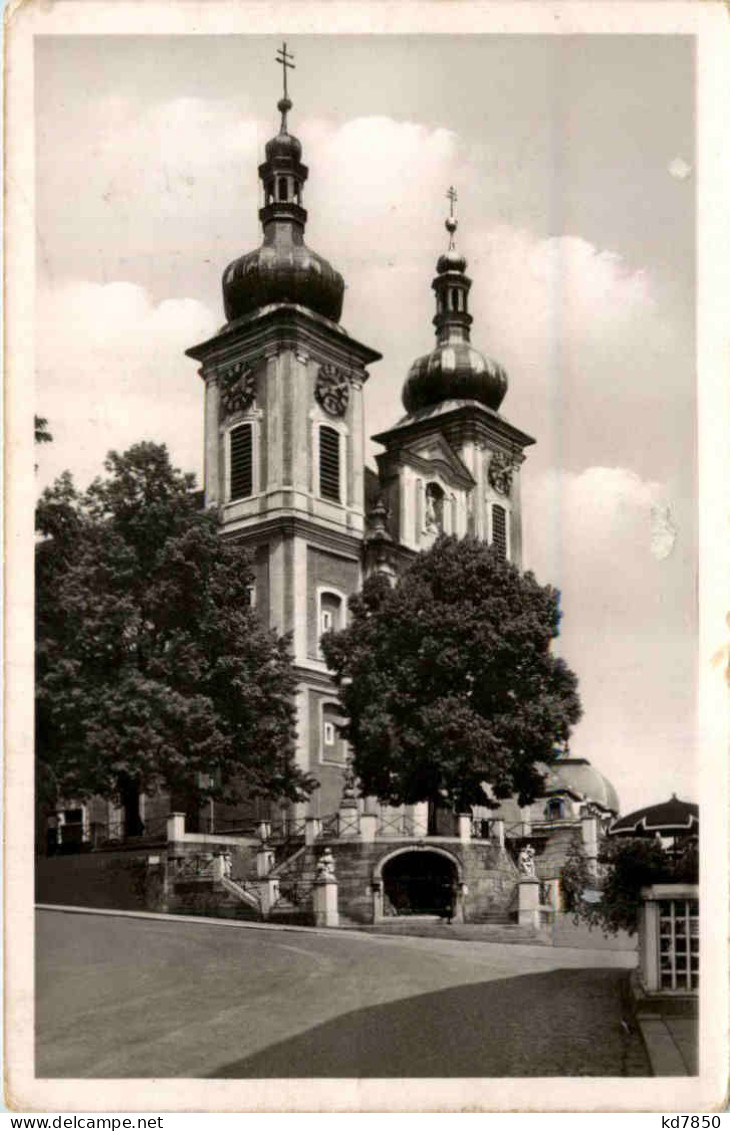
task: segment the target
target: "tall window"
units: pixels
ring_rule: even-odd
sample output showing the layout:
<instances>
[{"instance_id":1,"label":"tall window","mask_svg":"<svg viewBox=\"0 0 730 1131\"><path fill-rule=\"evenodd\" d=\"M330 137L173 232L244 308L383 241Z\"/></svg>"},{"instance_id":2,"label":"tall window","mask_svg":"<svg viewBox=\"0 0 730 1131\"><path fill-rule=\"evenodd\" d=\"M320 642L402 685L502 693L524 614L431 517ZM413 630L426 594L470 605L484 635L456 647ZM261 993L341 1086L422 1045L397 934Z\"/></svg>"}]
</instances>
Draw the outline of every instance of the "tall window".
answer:
<instances>
[{"instance_id":1,"label":"tall window","mask_svg":"<svg viewBox=\"0 0 730 1131\"><path fill-rule=\"evenodd\" d=\"M334 703L325 703L322 708L321 756L323 761L336 762L342 764L346 763L346 744L340 736L338 729L338 725L340 721L340 708Z\"/></svg>"},{"instance_id":2,"label":"tall window","mask_svg":"<svg viewBox=\"0 0 730 1131\"><path fill-rule=\"evenodd\" d=\"M343 601L337 594L329 592L323 592L320 598L320 634L333 630L341 628Z\"/></svg>"},{"instance_id":3,"label":"tall window","mask_svg":"<svg viewBox=\"0 0 730 1131\"><path fill-rule=\"evenodd\" d=\"M322 497L337 502L341 502L340 481L340 436L338 430L322 424L319 429L319 492Z\"/></svg>"},{"instance_id":4,"label":"tall window","mask_svg":"<svg viewBox=\"0 0 730 1131\"><path fill-rule=\"evenodd\" d=\"M230 450L229 480L231 501L248 497L253 493L253 427L251 423L245 423L231 429L229 436Z\"/></svg>"},{"instance_id":5,"label":"tall window","mask_svg":"<svg viewBox=\"0 0 730 1131\"><path fill-rule=\"evenodd\" d=\"M496 549L502 558L507 558L507 517L505 508L497 503L492 506L492 544Z\"/></svg>"}]
</instances>

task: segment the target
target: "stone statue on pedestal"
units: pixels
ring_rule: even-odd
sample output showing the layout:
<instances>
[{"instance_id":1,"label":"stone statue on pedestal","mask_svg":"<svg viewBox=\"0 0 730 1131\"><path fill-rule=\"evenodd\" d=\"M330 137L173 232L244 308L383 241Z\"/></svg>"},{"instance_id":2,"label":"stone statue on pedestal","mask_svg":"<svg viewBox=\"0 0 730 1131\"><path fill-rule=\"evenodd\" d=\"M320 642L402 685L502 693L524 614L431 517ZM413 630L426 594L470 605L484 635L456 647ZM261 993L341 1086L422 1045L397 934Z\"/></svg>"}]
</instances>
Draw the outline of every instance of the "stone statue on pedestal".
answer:
<instances>
[{"instance_id":1,"label":"stone statue on pedestal","mask_svg":"<svg viewBox=\"0 0 730 1131\"><path fill-rule=\"evenodd\" d=\"M535 851L532 845L527 844L520 852L518 859L518 868L523 878L536 879L535 856Z\"/></svg>"}]
</instances>

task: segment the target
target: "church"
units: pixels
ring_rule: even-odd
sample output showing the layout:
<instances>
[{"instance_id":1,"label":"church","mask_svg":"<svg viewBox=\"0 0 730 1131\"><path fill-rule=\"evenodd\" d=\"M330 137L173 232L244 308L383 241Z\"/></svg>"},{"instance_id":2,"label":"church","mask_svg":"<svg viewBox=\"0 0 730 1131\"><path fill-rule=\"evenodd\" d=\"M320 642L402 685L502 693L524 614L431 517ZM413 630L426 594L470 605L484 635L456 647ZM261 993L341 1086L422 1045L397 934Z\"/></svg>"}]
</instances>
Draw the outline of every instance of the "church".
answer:
<instances>
[{"instance_id":1,"label":"church","mask_svg":"<svg viewBox=\"0 0 730 1131\"><path fill-rule=\"evenodd\" d=\"M357 800L348 769L348 750L338 731L339 710L336 691L318 647L321 634L346 624L348 599L373 570L394 576L416 553L431 546L441 533L477 536L521 568L522 562L521 477L526 451L535 441L500 412L509 385L505 370L471 343L470 281L465 257L456 248L455 190L449 189L448 246L437 260L433 281L435 344L411 365L402 389L404 415L372 439L382 446L375 473L365 465L364 385L382 355L350 335L341 324L345 283L341 273L305 244L304 190L309 173L299 140L288 131L292 103L285 88L289 57L285 45L280 54L285 80L279 131L265 146L265 161L260 165L262 245L231 261L222 276L225 325L214 337L187 350L205 383L205 506L218 509L225 534L244 543L254 563L255 583L250 596L264 622L281 633L291 633L297 676L297 763L317 779L320 787L292 818L326 823L342 810L373 820L374 829L422 841L427 831L426 804L402 812L387 810L371 798ZM470 855L479 844L482 871L495 844L504 854L505 829L515 828L519 842L545 828L563 844L585 808L588 819L604 824L618 813L618 801L611 785L583 759L566 757L549 777L549 797L521 811L515 803L470 816ZM454 839L463 849L467 832L455 817L438 839ZM491 869L500 892L505 880L499 865ZM460 888L470 888L462 860Z\"/></svg>"},{"instance_id":2,"label":"church","mask_svg":"<svg viewBox=\"0 0 730 1131\"><path fill-rule=\"evenodd\" d=\"M468 814L442 814L434 831L425 804L393 809L358 794L340 724L337 690L320 651L320 636L347 623L348 600L375 570L395 579L404 566L442 534L477 537L522 568L521 480L528 448L536 441L501 413L509 384L505 370L471 343L470 283L465 256L456 248L455 190L448 190L447 246L437 258L433 280L435 343L412 363L403 383L403 416L372 439L381 446L376 471L366 466L363 386L377 377L378 350L351 336L341 324L345 282L338 270L305 244L307 170L300 141L290 131L286 75L292 59L284 45L279 54L285 78L278 133L266 144L260 167L262 244L232 260L221 277L225 323L213 337L187 349L205 385L204 506L218 513L224 534L247 549L255 576L248 598L267 627L291 635L297 682L297 764L319 782L308 803L263 811L209 804L205 813L168 814L169 798L124 799L118 808L97 801L60 812L60 844L75 826L79 838L101 848L93 826L106 826L105 847L166 823L167 869L163 885L165 908L217 908L222 900L266 917L311 919L313 886L318 862L326 852L339 882L339 914L342 922L369 923L397 916L452 912L456 919L506 921L513 913L521 852L530 850L546 913L558 906L560 869L577 834L589 859L595 859L600 835L619 812L612 785L584 759L565 754L547 774L546 796L521 809L515 800Z\"/></svg>"}]
</instances>

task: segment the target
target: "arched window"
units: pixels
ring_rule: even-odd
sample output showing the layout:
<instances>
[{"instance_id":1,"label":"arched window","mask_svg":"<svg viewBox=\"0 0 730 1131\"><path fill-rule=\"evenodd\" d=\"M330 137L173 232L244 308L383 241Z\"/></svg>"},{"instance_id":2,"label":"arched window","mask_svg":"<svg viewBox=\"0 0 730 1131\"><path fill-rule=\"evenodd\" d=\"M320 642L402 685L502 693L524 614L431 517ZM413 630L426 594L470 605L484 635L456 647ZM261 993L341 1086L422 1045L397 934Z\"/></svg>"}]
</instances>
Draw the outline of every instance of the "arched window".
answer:
<instances>
[{"instance_id":1,"label":"arched window","mask_svg":"<svg viewBox=\"0 0 730 1131\"><path fill-rule=\"evenodd\" d=\"M229 435L229 499L232 501L248 497L253 494L253 425L249 423L243 423L231 429Z\"/></svg>"},{"instance_id":2,"label":"arched window","mask_svg":"<svg viewBox=\"0 0 730 1131\"><path fill-rule=\"evenodd\" d=\"M323 424L319 429L319 493L321 497L337 502L341 502L340 471L340 434L336 429Z\"/></svg>"},{"instance_id":3,"label":"arched window","mask_svg":"<svg viewBox=\"0 0 730 1131\"><path fill-rule=\"evenodd\" d=\"M551 798L547 803L545 807L545 817L551 821L564 819L565 815L565 804L562 798Z\"/></svg>"},{"instance_id":4,"label":"arched window","mask_svg":"<svg viewBox=\"0 0 730 1131\"><path fill-rule=\"evenodd\" d=\"M335 703L323 703L321 713L322 724L321 731L321 757L323 761L345 764L347 756L346 744L341 737L339 730L341 720L340 707Z\"/></svg>"},{"instance_id":5,"label":"arched window","mask_svg":"<svg viewBox=\"0 0 730 1131\"><path fill-rule=\"evenodd\" d=\"M280 201L287 201L288 197L288 179L285 177L278 177L278 196Z\"/></svg>"},{"instance_id":6,"label":"arched window","mask_svg":"<svg viewBox=\"0 0 730 1131\"><path fill-rule=\"evenodd\" d=\"M337 630L342 627L344 603L342 597L333 592L325 591L320 594L319 623L319 631L321 635L328 631Z\"/></svg>"}]
</instances>

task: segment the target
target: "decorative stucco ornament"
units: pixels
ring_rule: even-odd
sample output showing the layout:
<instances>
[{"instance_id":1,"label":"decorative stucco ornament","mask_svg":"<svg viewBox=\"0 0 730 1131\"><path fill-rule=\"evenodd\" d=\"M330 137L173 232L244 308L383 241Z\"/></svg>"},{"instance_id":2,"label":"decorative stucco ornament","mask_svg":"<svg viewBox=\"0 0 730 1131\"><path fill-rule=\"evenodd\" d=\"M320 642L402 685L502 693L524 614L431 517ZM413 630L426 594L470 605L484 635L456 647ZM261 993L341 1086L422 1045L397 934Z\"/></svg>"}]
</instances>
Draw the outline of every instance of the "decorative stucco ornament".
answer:
<instances>
[{"instance_id":1,"label":"decorative stucco ornament","mask_svg":"<svg viewBox=\"0 0 730 1131\"><path fill-rule=\"evenodd\" d=\"M333 364L325 364L320 367L315 388L315 396L317 401L326 412L333 416L344 416L348 405L350 393L350 385L346 372Z\"/></svg>"},{"instance_id":2,"label":"decorative stucco ornament","mask_svg":"<svg viewBox=\"0 0 730 1131\"><path fill-rule=\"evenodd\" d=\"M221 370L219 374L221 403L226 414L244 411L249 408L255 397L255 385L254 368L245 365L243 361L238 361Z\"/></svg>"},{"instance_id":3,"label":"decorative stucco ornament","mask_svg":"<svg viewBox=\"0 0 730 1131\"><path fill-rule=\"evenodd\" d=\"M489 483L499 494L506 496L510 494L515 468L515 464L512 458L508 455L497 451L492 457L489 464L488 475Z\"/></svg>"}]
</instances>

